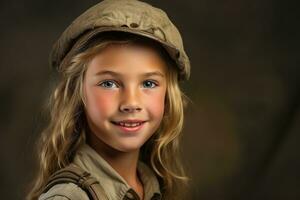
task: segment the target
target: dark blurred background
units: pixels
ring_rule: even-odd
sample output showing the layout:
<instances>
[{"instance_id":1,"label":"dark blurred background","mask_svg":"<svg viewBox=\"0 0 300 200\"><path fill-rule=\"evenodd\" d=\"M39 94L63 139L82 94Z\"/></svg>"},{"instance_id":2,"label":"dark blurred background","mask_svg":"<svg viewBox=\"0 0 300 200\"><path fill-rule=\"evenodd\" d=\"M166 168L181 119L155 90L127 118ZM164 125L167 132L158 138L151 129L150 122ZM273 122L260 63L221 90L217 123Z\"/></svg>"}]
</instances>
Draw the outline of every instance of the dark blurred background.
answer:
<instances>
[{"instance_id":1,"label":"dark blurred background","mask_svg":"<svg viewBox=\"0 0 300 200\"><path fill-rule=\"evenodd\" d=\"M192 100L186 112L186 121L183 140L183 153L184 161L191 178L190 200L287 200L300 199L300 134L300 104L299 33L299 5L298 1L260 0L146 0L148 2L165 10L182 33L186 50L191 59L192 72L190 81L182 85L185 92ZM0 124L0 178L0 187L1 199L24 199L25 191L36 169L34 162L35 157L34 146L41 130L45 125L43 110L53 82L53 73L48 64L48 56L52 45L72 20L88 8L98 2L94 0L75 1L67 0L34 0L20 1L13 0L0 2L0 45L0 61L1 65L0 92L1 117Z\"/></svg>"}]
</instances>

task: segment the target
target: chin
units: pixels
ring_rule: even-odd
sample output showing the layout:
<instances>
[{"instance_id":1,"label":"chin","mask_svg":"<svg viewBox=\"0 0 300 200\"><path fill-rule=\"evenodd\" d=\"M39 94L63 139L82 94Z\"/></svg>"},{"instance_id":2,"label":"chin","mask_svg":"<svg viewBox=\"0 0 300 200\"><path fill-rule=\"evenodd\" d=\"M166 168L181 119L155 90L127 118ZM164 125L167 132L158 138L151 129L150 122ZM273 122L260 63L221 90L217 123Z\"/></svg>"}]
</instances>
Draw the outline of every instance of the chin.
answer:
<instances>
[{"instance_id":1,"label":"chin","mask_svg":"<svg viewBox=\"0 0 300 200\"><path fill-rule=\"evenodd\" d=\"M115 148L118 150L122 152L126 152L127 153L136 151L140 149L144 143L136 142L138 143L129 142L127 143L120 144Z\"/></svg>"}]
</instances>

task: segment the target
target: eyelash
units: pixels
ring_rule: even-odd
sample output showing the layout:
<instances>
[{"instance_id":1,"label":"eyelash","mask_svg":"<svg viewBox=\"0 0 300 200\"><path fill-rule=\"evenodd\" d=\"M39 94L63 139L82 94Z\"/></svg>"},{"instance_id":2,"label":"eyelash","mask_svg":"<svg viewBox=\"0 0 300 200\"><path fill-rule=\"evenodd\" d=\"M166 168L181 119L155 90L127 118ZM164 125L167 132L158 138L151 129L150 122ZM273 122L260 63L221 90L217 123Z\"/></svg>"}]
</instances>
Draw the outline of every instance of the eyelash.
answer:
<instances>
[{"instance_id":1,"label":"eyelash","mask_svg":"<svg viewBox=\"0 0 300 200\"><path fill-rule=\"evenodd\" d=\"M154 88L158 86L157 82L156 82L152 80L145 80L144 82L143 80L143 85L147 82L152 84L153 87L149 87L151 88ZM153 85L154 85L155 86L153 86Z\"/></svg>"},{"instance_id":2,"label":"eyelash","mask_svg":"<svg viewBox=\"0 0 300 200\"><path fill-rule=\"evenodd\" d=\"M105 88L110 88L108 89L113 88L119 88L119 86L120 84L113 80L105 80L101 82L98 84L98 85ZM145 83L151 83L151 87L144 87L146 88L150 88L150 89L154 88L158 86L158 83L156 81L152 80L147 80L143 81L143 87ZM116 87L108 87L103 84L107 84L105 83L110 83L115 84Z\"/></svg>"},{"instance_id":3,"label":"eyelash","mask_svg":"<svg viewBox=\"0 0 300 200\"><path fill-rule=\"evenodd\" d=\"M119 85L118 87L119 84L115 82L117 81L111 80L105 80L103 81L98 84L98 85L105 88L112 88L110 87L104 86L105 83L111 83L115 84L118 89Z\"/></svg>"}]
</instances>

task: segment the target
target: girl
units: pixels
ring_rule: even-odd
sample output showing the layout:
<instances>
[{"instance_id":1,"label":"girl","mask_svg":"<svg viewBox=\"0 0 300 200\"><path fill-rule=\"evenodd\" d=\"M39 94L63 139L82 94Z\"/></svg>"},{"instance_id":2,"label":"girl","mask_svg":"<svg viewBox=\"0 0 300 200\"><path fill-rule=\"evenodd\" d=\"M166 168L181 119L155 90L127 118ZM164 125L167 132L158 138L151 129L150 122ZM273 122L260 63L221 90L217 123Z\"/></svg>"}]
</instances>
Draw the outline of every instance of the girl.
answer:
<instances>
[{"instance_id":1,"label":"girl","mask_svg":"<svg viewBox=\"0 0 300 200\"><path fill-rule=\"evenodd\" d=\"M49 108L50 114L50 121L40 140L39 169L36 180L27 198L46 200L88 199L94 196L84 189L85 184L93 185L94 190L101 191L100 199L120 200L125 199L183 199L184 187L187 180L179 156L179 139L183 124L183 108L187 98L180 90L178 82L188 78L190 67L188 58L184 51L180 34L163 11L143 2L132 0L105 0L91 8L81 15L66 29L53 48L51 56L51 65L59 71L59 81L50 98ZM83 172L78 183L73 183L69 181L59 182L57 178L64 169ZM85 177L93 178L83 183Z\"/></svg>"}]
</instances>

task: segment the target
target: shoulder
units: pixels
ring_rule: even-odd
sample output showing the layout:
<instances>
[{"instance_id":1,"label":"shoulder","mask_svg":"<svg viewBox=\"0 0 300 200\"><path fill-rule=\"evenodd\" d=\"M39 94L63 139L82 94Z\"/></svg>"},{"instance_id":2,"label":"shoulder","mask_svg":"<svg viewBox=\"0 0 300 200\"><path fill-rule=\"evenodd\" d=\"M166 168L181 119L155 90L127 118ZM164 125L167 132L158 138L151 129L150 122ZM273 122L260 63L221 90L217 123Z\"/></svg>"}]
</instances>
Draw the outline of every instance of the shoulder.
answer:
<instances>
[{"instance_id":1,"label":"shoulder","mask_svg":"<svg viewBox=\"0 0 300 200\"><path fill-rule=\"evenodd\" d=\"M72 183L65 183L61 184L58 184L49 189L46 193L41 194L38 200L89 200L89 199L86 193L81 188L76 185Z\"/></svg>"}]
</instances>

